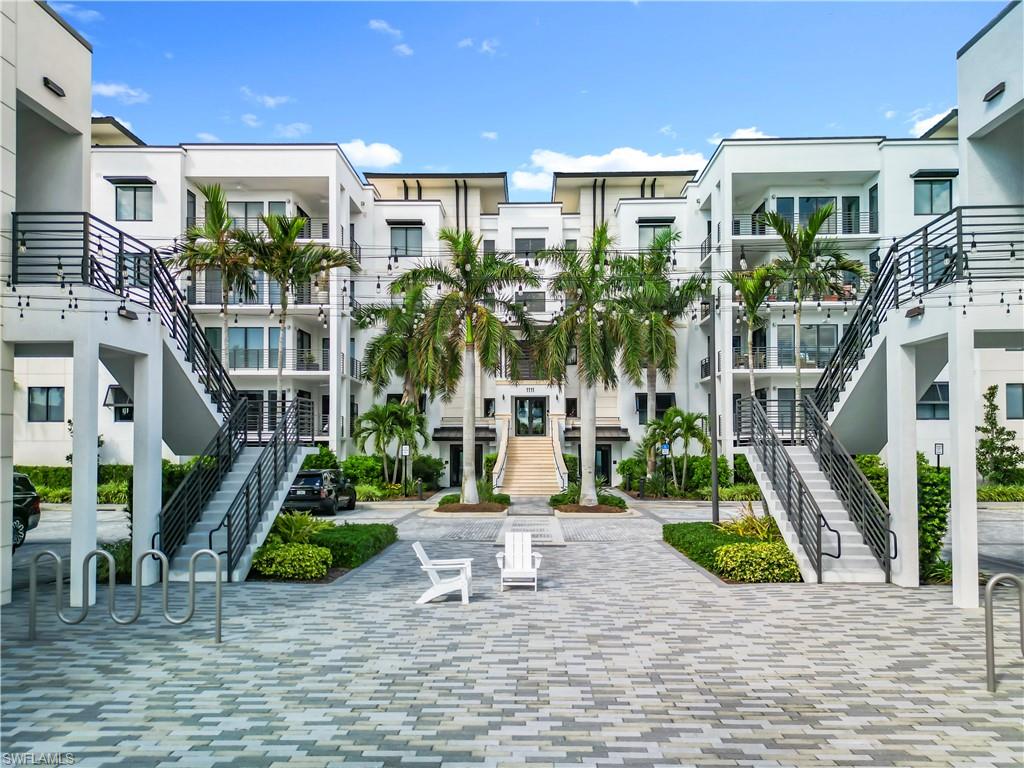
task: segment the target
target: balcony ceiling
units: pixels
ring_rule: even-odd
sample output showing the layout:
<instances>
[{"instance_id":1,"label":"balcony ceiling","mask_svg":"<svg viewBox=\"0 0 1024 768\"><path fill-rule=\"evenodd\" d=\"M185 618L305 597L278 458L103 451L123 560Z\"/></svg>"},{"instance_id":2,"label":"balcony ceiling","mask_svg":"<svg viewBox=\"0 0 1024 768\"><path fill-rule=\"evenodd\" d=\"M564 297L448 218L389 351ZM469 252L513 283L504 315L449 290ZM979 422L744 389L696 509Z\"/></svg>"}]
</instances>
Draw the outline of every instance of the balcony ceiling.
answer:
<instances>
[{"instance_id":1,"label":"balcony ceiling","mask_svg":"<svg viewBox=\"0 0 1024 768\"><path fill-rule=\"evenodd\" d=\"M833 188L842 186L865 185L878 178L877 169L863 171L821 171L740 173L733 176L733 189L734 211L743 210L740 206L756 205L766 198L769 188L782 186L791 187L806 187L808 193L827 192Z\"/></svg>"},{"instance_id":2,"label":"balcony ceiling","mask_svg":"<svg viewBox=\"0 0 1024 768\"><path fill-rule=\"evenodd\" d=\"M287 176L267 177L201 177L191 176L187 179L196 184L220 184L229 200L233 192L278 192L287 191L296 194L311 206L322 205L325 211L327 207L326 197L329 189L329 181L327 177L291 177Z\"/></svg>"}]
</instances>

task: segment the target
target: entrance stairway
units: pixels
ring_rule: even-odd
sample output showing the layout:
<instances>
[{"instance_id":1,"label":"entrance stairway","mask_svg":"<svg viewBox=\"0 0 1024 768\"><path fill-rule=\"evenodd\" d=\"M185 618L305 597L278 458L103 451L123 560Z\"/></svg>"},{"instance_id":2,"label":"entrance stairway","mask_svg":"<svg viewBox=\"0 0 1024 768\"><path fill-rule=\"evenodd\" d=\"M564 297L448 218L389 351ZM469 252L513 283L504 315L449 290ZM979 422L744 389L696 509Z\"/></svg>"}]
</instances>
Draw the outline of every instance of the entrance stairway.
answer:
<instances>
[{"instance_id":1,"label":"entrance stairway","mask_svg":"<svg viewBox=\"0 0 1024 768\"><path fill-rule=\"evenodd\" d=\"M159 530L151 544L170 558L172 577L187 577L188 559L195 550L210 546L221 554L228 579L244 579L253 552L265 536L307 449L313 444L314 428L311 401L302 399L250 408L236 389L158 251L88 213L15 212L12 217L13 250L11 280L14 285L40 286L67 299L115 298L118 314L160 324L163 347L163 440L176 454L196 457L190 471L160 512ZM101 361L130 396L134 392L132 357L101 347ZM208 558L197 562L197 569L212 569Z\"/></svg>"},{"instance_id":2,"label":"entrance stairway","mask_svg":"<svg viewBox=\"0 0 1024 768\"><path fill-rule=\"evenodd\" d=\"M548 497L561 491L550 437L544 436L529 437L509 436L504 474L501 491L512 496L541 496Z\"/></svg>"}]
</instances>

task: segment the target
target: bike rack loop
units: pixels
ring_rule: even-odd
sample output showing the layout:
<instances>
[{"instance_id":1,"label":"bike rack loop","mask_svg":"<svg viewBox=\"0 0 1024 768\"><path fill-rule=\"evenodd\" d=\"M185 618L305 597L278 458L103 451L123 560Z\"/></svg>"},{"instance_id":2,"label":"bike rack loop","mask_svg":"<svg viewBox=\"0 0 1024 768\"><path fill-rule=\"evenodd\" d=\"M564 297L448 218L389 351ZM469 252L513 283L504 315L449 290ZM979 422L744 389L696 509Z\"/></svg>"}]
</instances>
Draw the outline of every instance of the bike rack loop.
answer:
<instances>
[{"instance_id":1,"label":"bike rack loop","mask_svg":"<svg viewBox=\"0 0 1024 768\"><path fill-rule=\"evenodd\" d=\"M191 557L189 563L189 586L188 609L182 618L173 618L168 609L169 564L165 554L158 550L150 549L141 554L135 564L135 609L129 617L119 617L115 610L115 590L116 582L115 561L113 555L105 550L97 548L88 553L82 561L83 589L81 612L77 617L66 616L63 612L63 559L51 549L37 552L30 562L29 609L28 640L35 640L37 635L37 609L38 597L37 574L39 560L47 555L56 562L55 602L57 616L62 623L72 625L81 623L88 615L90 607L87 597L89 586L89 565L92 559L101 556L108 560L108 614L115 623L121 625L130 625L140 618L142 610L142 594L141 573L143 561L150 556L161 561L162 612L164 620L173 625L180 626L191 620L196 609L196 563L201 556L209 556L215 561L215 643L221 643L222 607L222 584L221 557L210 549L197 550Z\"/></svg>"},{"instance_id":2,"label":"bike rack loop","mask_svg":"<svg viewBox=\"0 0 1024 768\"><path fill-rule=\"evenodd\" d=\"M987 685L989 692L995 692L996 686L994 636L994 621L992 599L994 588L1002 581L1012 582L1017 587L1019 603L1020 639L1022 656L1024 653L1024 579L1010 573L1003 572L994 576L987 582L985 589L985 629Z\"/></svg>"}]
</instances>

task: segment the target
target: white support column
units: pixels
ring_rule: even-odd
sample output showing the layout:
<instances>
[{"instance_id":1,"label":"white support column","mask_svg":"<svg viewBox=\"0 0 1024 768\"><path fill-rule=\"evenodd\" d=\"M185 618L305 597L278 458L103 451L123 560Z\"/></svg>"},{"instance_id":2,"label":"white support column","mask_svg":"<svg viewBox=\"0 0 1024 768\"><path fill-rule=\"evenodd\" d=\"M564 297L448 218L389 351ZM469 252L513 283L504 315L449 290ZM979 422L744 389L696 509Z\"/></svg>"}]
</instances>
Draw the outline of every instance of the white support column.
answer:
<instances>
[{"instance_id":1,"label":"white support column","mask_svg":"<svg viewBox=\"0 0 1024 768\"><path fill-rule=\"evenodd\" d=\"M137 562L142 553L152 546L153 536L158 531L158 518L162 504L162 353L159 346L154 354L136 356L134 368L133 406L134 410L133 459L134 464L132 505L133 513L132 542L133 564ZM142 585L154 584L160 577L159 562L147 557L142 568Z\"/></svg>"},{"instance_id":2,"label":"white support column","mask_svg":"<svg viewBox=\"0 0 1024 768\"><path fill-rule=\"evenodd\" d=\"M98 452L97 446L99 395L99 346L91 334L86 333L74 341L72 413L73 422L72 503L70 582L71 606L81 606L83 593L82 563L86 555L97 547L97 474ZM89 605L95 604L95 558L91 563L87 580Z\"/></svg>"},{"instance_id":3,"label":"white support column","mask_svg":"<svg viewBox=\"0 0 1024 768\"><path fill-rule=\"evenodd\" d=\"M916 355L913 347L900 345L892 337L886 340L887 391L886 396L887 418L887 448L889 499L889 507L892 517L891 524L898 541L898 557L892 562L892 582L900 586L915 587L919 585L918 524L916 435Z\"/></svg>"},{"instance_id":4,"label":"white support column","mask_svg":"<svg viewBox=\"0 0 1024 768\"><path fill-rule=\"evenodd\" d=\"M13 487L13 406L14 388L13 373L14 363L13 344L0 342L0 605L9 603L12 598L12 565Z\"/></svg>"},{"instance_id":5,"label":"white support column","mask_svg":"<svg viewBox=\"0 0 1024 768\"><path fill-rule=\"evenodd\" d=\"M948 335L949 408L951 449L949 453L949 465L951 469L951 502L950 521L952 544L953 586L953 605L959 608L975 608L979 607L976 448L976 411L979 398L976 377L976 359L973 329L966 318L956 317Z\"/></svg>"}]
</instances>

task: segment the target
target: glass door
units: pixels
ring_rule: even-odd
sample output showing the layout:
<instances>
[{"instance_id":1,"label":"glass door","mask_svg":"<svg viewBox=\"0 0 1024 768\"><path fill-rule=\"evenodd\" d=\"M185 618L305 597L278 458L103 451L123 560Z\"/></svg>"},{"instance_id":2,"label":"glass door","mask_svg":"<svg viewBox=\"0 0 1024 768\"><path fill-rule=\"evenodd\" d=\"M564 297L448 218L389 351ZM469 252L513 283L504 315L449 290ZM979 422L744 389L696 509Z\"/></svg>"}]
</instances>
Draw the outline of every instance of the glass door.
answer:
<instances>
[{"instance_id":1,"label":"glass door","mask_svg":"<svg viewBox=\"0 0 1024 768\"><path fill-rule=\"evenodd\" d=\"M540 397L525 397L516 399L516 406L515 415L517 436L541 436L545 434L546 428L545 424L546 418L546 398Z\"/></svg>"}]
</instances>

